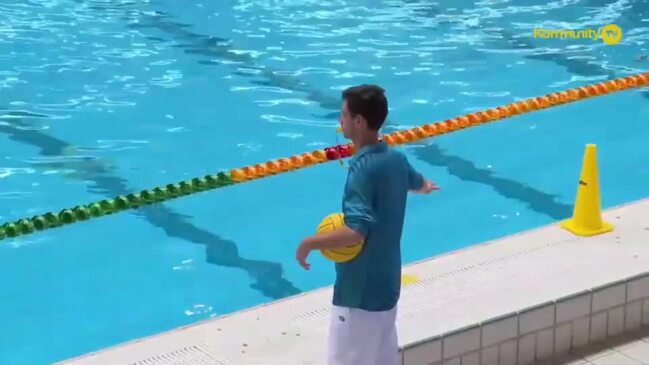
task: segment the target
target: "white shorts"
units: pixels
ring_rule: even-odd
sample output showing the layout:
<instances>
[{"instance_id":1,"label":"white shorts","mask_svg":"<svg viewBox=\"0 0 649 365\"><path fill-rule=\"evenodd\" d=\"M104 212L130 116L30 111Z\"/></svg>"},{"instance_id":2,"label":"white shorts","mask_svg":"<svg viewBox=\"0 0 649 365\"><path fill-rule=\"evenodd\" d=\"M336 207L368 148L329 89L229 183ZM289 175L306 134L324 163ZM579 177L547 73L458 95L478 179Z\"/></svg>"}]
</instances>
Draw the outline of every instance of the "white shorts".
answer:
<instances>
[{"instance_id":1,"label":"white shorts","mask_svg":"<svg viewBox=\"0 0 649 365\"><path fill-rule=\"evenodd\" d=\"M332 306L329 338L328 365L397 365L401 364L397 338L396 321L397 306L388 311L372 312L359 309Z\"/></svg>"}]
</instances>

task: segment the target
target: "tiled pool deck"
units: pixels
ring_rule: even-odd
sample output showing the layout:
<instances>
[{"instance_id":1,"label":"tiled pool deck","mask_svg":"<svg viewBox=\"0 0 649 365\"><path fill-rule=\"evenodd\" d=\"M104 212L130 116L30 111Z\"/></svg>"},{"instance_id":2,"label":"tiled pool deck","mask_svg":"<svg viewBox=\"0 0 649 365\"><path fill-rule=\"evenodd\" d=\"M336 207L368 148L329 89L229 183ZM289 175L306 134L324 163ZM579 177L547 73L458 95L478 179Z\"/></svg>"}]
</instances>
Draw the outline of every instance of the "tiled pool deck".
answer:
<instances>
[{"instance_id":1,"label":"tiled pool deck","mask_svg":"<svg viewBox=\"0 0 649 365\"><path fill-rule=\"evenodd\" d=\"M575 349L569 353L545 360L538 361L533 365L634 365L649 364L649 330L645 327L640 330L614 337L610 337L605 340Z\"/></svg>"},{"instance_id":2,"label":"tiled pool deck","mask_svg":"<svg viewBox=\"0 0 649 365\"><path fill-rule=\"evenodd\" d=\"M604 211L604 219L616 226L613 232L591 237L578 237L554 224L430 259L404 267L404 273L416 275L421 281L404 287L398 320L398 327L404 365L487 365L529 364L545 359L552 364L569 363L554 357L572 351L578 354L575 364L586 361L596 364L636 364L641 357L648 364L649 344L641 338L625 345L615 345L602 353L579 356L579 351L585 351L594 343L622 334L643 330L643 324L649 324L649 199ZM69 365L92 364L129 364L308 365L325 365L328 317L331 291L330 287L124 344L63 362Z\"/></svg>"}]
</instances>

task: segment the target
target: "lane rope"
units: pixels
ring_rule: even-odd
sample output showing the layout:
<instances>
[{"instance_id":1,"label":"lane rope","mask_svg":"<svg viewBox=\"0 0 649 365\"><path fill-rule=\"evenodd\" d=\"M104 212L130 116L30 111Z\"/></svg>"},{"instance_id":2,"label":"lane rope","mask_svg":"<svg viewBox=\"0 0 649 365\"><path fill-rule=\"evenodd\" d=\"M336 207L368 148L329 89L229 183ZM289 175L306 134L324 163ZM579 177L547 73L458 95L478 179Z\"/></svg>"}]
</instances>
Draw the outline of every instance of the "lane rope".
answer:
<instances>
[{"instance_id":1,"label":"lane rope","mask_svg":"<svg viewBox=\"0 0 649 365\"><path fill-rule=\"evenodd\" d=\"M349 142L301 154L235 169L229 171L212 174L133 193L61 210L5 223L0 228L0 240L33 233L120 212L166 201L188 195L241 183L349 157L354 154L354 146ZM390 145L400 145L473 127L527 113L615 92L643 87L649 84L649 71L638 74L579 87L511 103L501 106L449 119L383 135L383 140Z\"/></svg>"}]
</instances>

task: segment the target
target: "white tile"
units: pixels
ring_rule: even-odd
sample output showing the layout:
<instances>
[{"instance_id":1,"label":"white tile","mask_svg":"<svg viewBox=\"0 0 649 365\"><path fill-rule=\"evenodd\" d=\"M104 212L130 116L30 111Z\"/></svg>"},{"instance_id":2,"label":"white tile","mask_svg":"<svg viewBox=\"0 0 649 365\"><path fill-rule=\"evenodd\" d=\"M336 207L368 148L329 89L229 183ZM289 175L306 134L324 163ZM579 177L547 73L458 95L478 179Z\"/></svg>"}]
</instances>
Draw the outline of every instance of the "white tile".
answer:
<instances>
[{"instance_id":1,"label":"white tile","mask_svg":"<svg viewBox=\"0 0 649 365\"><path fill-rule=\"evenodd\" d=\"M461 358L459 357L457 357L452 359L444 361L443 364L444 365L461 365Z\"/></svg>"},{"instance_id":2,"label":"white tile","mask_svg":"<svg viewBox=\"0 0 649 365\"><path fill-rule=\"evenodd\" d=\"M607 336L613 336L621 334L624 332L624 306L609 310L608 317L608 323Z\"/></svg>"},{"instance_id":3,"label":"white tile","mask_svg":"<svg viewBox=\"0 0 649 365\"><path fill-rule=\"evenodd\" d=\"M625 341L622 343L612 348L615 351L622 352L626 349L638 346L639 345L649 345L641 338L634 339L630 337L629 340Z\"/></svg>"},{"instance_id":4,"label":"white tile","mask_svg":"<svg viewBox=\"0 0 649 365\"><path fill-rule=\"evenodd\" d=\"M519 317L520 335L522 335L537 331L554 325L554 303L528 311L520 312Z\"/></svg>"},{"instance_id":5,"label":"white tile","mask_svg":"<svg viewBox=\"0 0 649 365\"><path fill-rule=\"evenodd\" d=\"M443 354L445 360L453 357L471 352L477 350L480 346L480 327L462 331L443 338Z\"/></svg>"},{"instance_id":6,"label":"white tile","mask_svg":"<svg viewBox=\"0 0 649 365\"><path fill-rule=\"evenodd\" d=\"M482 364L480 365L500 365L498 364L499 352L499 347L500 346L497 345L486 348L485 347L482 351Z\"/></svg>"},{"instance_id":7,"label":"white tile","mask_svg":"<svg viewBox=\"0 0 649 365\"><path fill-rule=\"evenodd\" d=\"M642 302L639 301L627 304L626 311L625 326L625 330L630 331L635 330L640 328L642 323Z\"/></svg>"},{"instance_id":8,"label":"white tile","mask_svg":"<svg viewBox=\"0 0 649 365\"><path fill-rule=\"evenodd\" d=\"M626 283L621 283L614 286L609 287L597 290L593 292L593 299L592 312L595 313L599 311L612 308L625 303Z\"/></svg>"},{"instance_id":9,"label":"white tile","mask_svg":"<svg viewBox=\"0 0 649 365\"><path fill-rule=\"evenodd\" d=\"M479 352L474 352L469 354L462 356L461 363L461 365L481 365L480 362ZM484 365L484 364L485 363L481 364Z\"/></svg>"},{"instance_id":10,"label":"white tile","mask_svg":"<svg viewBox=\"0 0 649 365\"><path fill-rule=\"evenodd\" d=\"M607 317L607 313L601 313L591 317L590 340L593 341L598 341L604 339L606 336Z\"/></svg>"},{"instance_id":11,"label":"white tile","mask_svg":"<svg viewBox=\"0 0 649 365\"><path fill-rule=\"evenodd\" d=\"M642 365L642 363L627 356L620 353L615 352L597 359L590 362L594 365Z\"/></svg>"},{"instance_id":12,"label":"white tile","mask_svg":"<svg viewBox=\"0 0 649 365\"><path fill-rule=\"evenodd\" d=\"M638 341L631 346L622 349L618 351L626 355L644 363L649 363L649 343L642 341Z\"/></svg>"},{"instance_id":13,"label":"white tile","mask_svg":"<svg viewBox=\"0 0 649 365\"><path fill-rule=\"evenodd\" d=\"M548 360L540 363L546 365L592 365L588 361L582 358L577 355L568 353L564 355L558 356ZM540 365L539 363L534 365Z\"/></svg>"},{"instance_id":14,"label":"white tile","mask_svg":"<svg viewBox=\"0 0 649 365\"><path fill-rule=\"evenodd\" d=\"M516 337L518 329L518 318L517 314L512 316L483 324L482 331L482 346L487 347Z\"/></svg>"},{"instance_id":15,"label":"white tile","mask_svg":"<svg viewBox=\"0 0 649 365\"><path fill-rule=\"evenodd\" d=\"M592 365L592 364L583 359L573 359L566 362L561 362L560 364L563 365Z\"/></svg>"},{"instance_id":16,"label":"white tile","mask_svg":"<svg viewBox=\"0 0 649 365\"><path fill-rule=\"evenodd\" d=\"M590 339L590 316L585 318L579 319L572 322L572 348L580 347L589 343Z\"/></svg>"},{"instance_id":17,"label":"white tile","mask_svg":"<svg viewBox=\"0 0 649 365\"><path fill-rule=\"evenodd\" d=\"M522 365L533 363L535 359L536 347L536 334L530 334L522 337L519 341L519 347L518 354L519 364Z\"/></svg>"},{"instance_id":18,"label":"white tile","mask_svg":"<svg viewBox=\"0 0 649 365\"><path fill-rule=\"evenodd\" d=\"M412 365L427 364L442 360L441 359L441 340L434 340L434 341L421 344L414 347L404 349L404 361L403 365Z\"/></svg>"},{"instance_id":19,"label":"white tile","mask_svg":"<svg viewBox=\"0 0 649 365\"><path fill-rule=\"evenodd\" d=\"M582 359L575 359L564 363L560 363L563 365L592 365L592 364Z\"/></svg>"},{"instance_id":20,"label":"white tile","mask_svg":"<svg viewBox=\"0 0 649 365\"><path fill-rule=\"evenodd\" d=\"M567 323L557 327L555 331L555 354L559 355L565 353L569 351L571 347L572 333L572 327L571 323Z\"/></svg>"},{"instance_id":21,"label":"white tile","mask_svg":"<svg viewBox=\"0 0 649 365\"><path fill-rule=\"evenodd\" d=\"M500 345L500 361L499 365L516 365L516 354L518 342L517 340L513 340L507 342Z\"/></svg>"},{"instance_id":22,"label":"white tile","mask_svg":"<svg viewBox=\"0 0 649 365\"><path fill-rule=\"evenodd\" d=\"M642 314L642 324L645 325L649 325L649 300L645 300L643 303Z\"/></svg>"},{"instance_id":23,"label":"white tile","mask_svg":"<svg viewBox=\"0 0 649 365\"><path fill-rule=\"evenodd\" d=\"M576 349L572 349L574 353L583 354L583 358L588 361L593 361L600 358L611 354L616 351L611 348L602 348L601 344L593 344L588 346Z\"/></svg>"},{"instance_id":24,"label":"white tile","mask_svg":"<svg viewBox=\"0 0 649 365\"><path fill-rule=\"evenodd\" d=\"M536 360L546 359L553 356L554 346L553 348L554 334L554 329L547 329L537 333L536 346Z\"/></svg>"},{"instance_id":25,"label":"white tile","mask_svg":"<svg viewBox=\"0 0 649 365\"><path fill-rule=\"evenodd\" d=\"M627 301L630 302L638 299L645 298L649 298L649 276L633 279L627 283L627 291L628 289L627 297Z\"/></svg>"},{"instance_id":26,"label":"white tile","mask_svg":"<svg viewBox=\"0 0 649 365\"><path fill-rule=\"evenodd\" d=\"M556 318L557 324L583 317L590 313L591 297L591 293L580 295L580 296L560 301L556 303Z\"/></svg>"}]
</instances>

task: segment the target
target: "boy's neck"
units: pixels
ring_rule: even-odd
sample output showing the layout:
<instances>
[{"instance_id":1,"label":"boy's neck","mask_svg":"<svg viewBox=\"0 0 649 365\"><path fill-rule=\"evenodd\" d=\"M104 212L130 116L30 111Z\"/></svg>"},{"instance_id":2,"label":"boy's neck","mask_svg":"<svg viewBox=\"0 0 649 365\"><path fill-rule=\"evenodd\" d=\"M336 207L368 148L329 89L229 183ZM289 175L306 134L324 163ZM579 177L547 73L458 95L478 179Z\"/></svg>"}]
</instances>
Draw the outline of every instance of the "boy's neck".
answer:
<instances>
[{"instance_id":1,"label":"boy's neck","mask_svg":"<svg viewBox=\"0 0 649 365\"><path fill-rule=\"evenodd\" d=\"M369 145L374 145L380 143L380 140L377 132L373 132L375 133L369 133L363 136L360 136L352 140L353 143L356 148L359 149Z\"/></svg>"}]
</instances>

